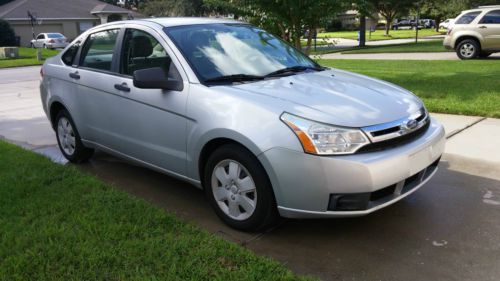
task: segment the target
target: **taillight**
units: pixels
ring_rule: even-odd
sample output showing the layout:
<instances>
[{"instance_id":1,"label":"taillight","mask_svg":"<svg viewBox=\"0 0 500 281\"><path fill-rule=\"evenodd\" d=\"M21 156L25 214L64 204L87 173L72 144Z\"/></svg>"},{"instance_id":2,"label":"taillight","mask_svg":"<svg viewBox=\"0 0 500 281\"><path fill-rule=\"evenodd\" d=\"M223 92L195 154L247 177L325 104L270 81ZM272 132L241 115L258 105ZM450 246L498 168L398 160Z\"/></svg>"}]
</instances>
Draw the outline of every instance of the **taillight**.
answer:
<instances>
[{"instance_id":1,"label":"taillight","mask_svg":"<svg viewBox=\"0 0 500 281\"><path fill-rule=\"evenodd\" d=\"M40 73L41 78L45 77L44 76L43 66L42 68L41 66Z\"/></svg>"},{"instance_id":2,"label":"taillight","mask_svg":"<svg viewBox=\"0 0 500 281\"><path fill-rule=\"evenodd\" d=\"M52 39L47 42L51 43L55 43L55 40Z\"/></svg>"}]
</instances>

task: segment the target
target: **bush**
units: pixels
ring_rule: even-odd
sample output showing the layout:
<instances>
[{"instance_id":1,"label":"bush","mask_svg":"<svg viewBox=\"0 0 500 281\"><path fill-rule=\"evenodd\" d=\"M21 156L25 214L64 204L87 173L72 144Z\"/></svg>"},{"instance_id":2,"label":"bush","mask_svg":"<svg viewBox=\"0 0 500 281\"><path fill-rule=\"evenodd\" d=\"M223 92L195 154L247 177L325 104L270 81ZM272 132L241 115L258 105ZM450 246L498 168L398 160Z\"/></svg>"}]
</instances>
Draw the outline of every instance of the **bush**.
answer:
<instances>
[{"instance_id":1,"label":"bush","mask_svg":"<svg viewBox=\"0 0 500 281\"><path fill-rule=\"evenodd\" d=\"M325 28L326 31L329 32L333 32L342 30L342 22L338 19L333 19L332 21L328 22Z\"/></svg>"},{"instance_id":2,"label":"bush","mask_svg":"<svg viewBox=\"0 0 500 281\"><path fill-rule=\"evenodd\" d=\"M8 22L0 19L0 47L5 46L15 46L16 44L15 34L14 31Z\"/></svg>"}]
</instances>

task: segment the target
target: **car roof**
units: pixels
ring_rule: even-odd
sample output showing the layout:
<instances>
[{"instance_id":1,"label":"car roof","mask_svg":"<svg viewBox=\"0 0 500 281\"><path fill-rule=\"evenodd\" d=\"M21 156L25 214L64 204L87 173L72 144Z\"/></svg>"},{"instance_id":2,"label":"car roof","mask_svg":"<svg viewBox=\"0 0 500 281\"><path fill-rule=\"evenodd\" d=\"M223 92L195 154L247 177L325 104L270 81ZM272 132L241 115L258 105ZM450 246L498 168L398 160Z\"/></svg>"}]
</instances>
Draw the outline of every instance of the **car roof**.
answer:
<instances>
[{"instance_id":1,"label":"car roof","mask_svg":"<svg viewBox=\"0 0 500 281\"><path fill-rule=\"evenodd\" d=\"M125 24L123 23L132 24L144 24L148 25L155 24L160 25L164 27L168 27L188 25L205 24L230 23L245 23L243 22L230 19L216 18L187 17L166 17L162 18L147 18L134 20L118 21L113 22L99 26L107 26Z\"/></svg>"},{"instance_id":2,"label":"car roof","mask_svg":"<svg viewBox=\"0 0 500 281\"><path fill-rule=\"evenodd\" d=\"M462 14L465 13L478 11L479 12L494 10L500 9L500 5L492 5L490 6L480 6L476 8L468 10L466 10L462 11Z\"/></svg>"}]
</instances>

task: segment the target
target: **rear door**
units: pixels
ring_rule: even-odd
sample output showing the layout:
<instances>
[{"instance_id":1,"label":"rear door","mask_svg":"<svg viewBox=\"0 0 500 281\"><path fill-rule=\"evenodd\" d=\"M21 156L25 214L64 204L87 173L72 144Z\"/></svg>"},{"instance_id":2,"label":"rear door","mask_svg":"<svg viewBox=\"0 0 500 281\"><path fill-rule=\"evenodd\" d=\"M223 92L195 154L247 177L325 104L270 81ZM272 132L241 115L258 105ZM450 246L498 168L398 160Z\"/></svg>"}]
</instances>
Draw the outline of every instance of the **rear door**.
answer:
<instances>
[{"instance_id":1,"label":"rear door","mask_svg":"<svg viewBox=\"0 0 500 281\"><path fill-rule=\"evenodd\" d=\"M118 42L120 34L123 31L119 28L113 28L97 31L88 35L80 51L77 66L72 73L69 74L78 86L78 94L76 100L80 119L82 125L78 128L81 132L83 140L100 144L106 147L112 147L115 139L112 132L112 128L116 122L110 111L116 104L115 96L117 93L114 85L120 82L117 69L118 59Z\"/></svg>"},{"instance_id":2,"label":"rear door","mask_svg":"<svg viewBox=\"0 0 500 281\"><path fill-rule=\"evenodd\" d=\"M483 35L484 41L482 46L483 50L500 50L500 9L498 10L494 10L487 12L479 22L478 25L479 32Z\"/></svg>"}]
</instances>

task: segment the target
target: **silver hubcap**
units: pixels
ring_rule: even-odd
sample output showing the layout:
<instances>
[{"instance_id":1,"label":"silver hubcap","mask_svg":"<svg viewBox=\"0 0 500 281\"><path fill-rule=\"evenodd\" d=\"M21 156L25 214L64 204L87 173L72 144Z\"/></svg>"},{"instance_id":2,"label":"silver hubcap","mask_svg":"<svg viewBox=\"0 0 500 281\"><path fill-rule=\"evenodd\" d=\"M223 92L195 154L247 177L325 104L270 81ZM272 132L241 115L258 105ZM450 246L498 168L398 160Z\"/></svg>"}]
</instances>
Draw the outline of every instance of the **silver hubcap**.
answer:
<instances>
[{"instance_id":1,"label":"silver hubcap","mask_svg":"<svg viewBox=\"0 0 500 281\"><path fill-rule=\"evenodd\" d=\"M215 166L212 174L211 181L212 191L215 199L220 209L231 218L239 221L247 219L254 213L257 201L257 192L253 179L245 167L239 163L233 160L223 160Z\"/></svg>"},{"instance_id":2,"label":"silver hubcap","mask_svg":"<svg viewBox=\"0 0 500 281\"><path fill-rule=\"evenodd\" d=\"M74 152L76 147L76 141L74 131L71 124L67 118L63 117L59 119L57 129L58 138L62 149L66 154L71 156Z\"/></svg>"},{"instance_id":3,"label":"silver hubcap","mask_svg":"<svg viewBox=\"0 0 500 281\"><path fill-rule=\"evenodd\" d=\"M461 55L465 57L472 57L475 51L475 49L474 45L470 44L471 43L466 43L461 46L460 51Z\"/></svg>"}]
</instances>

